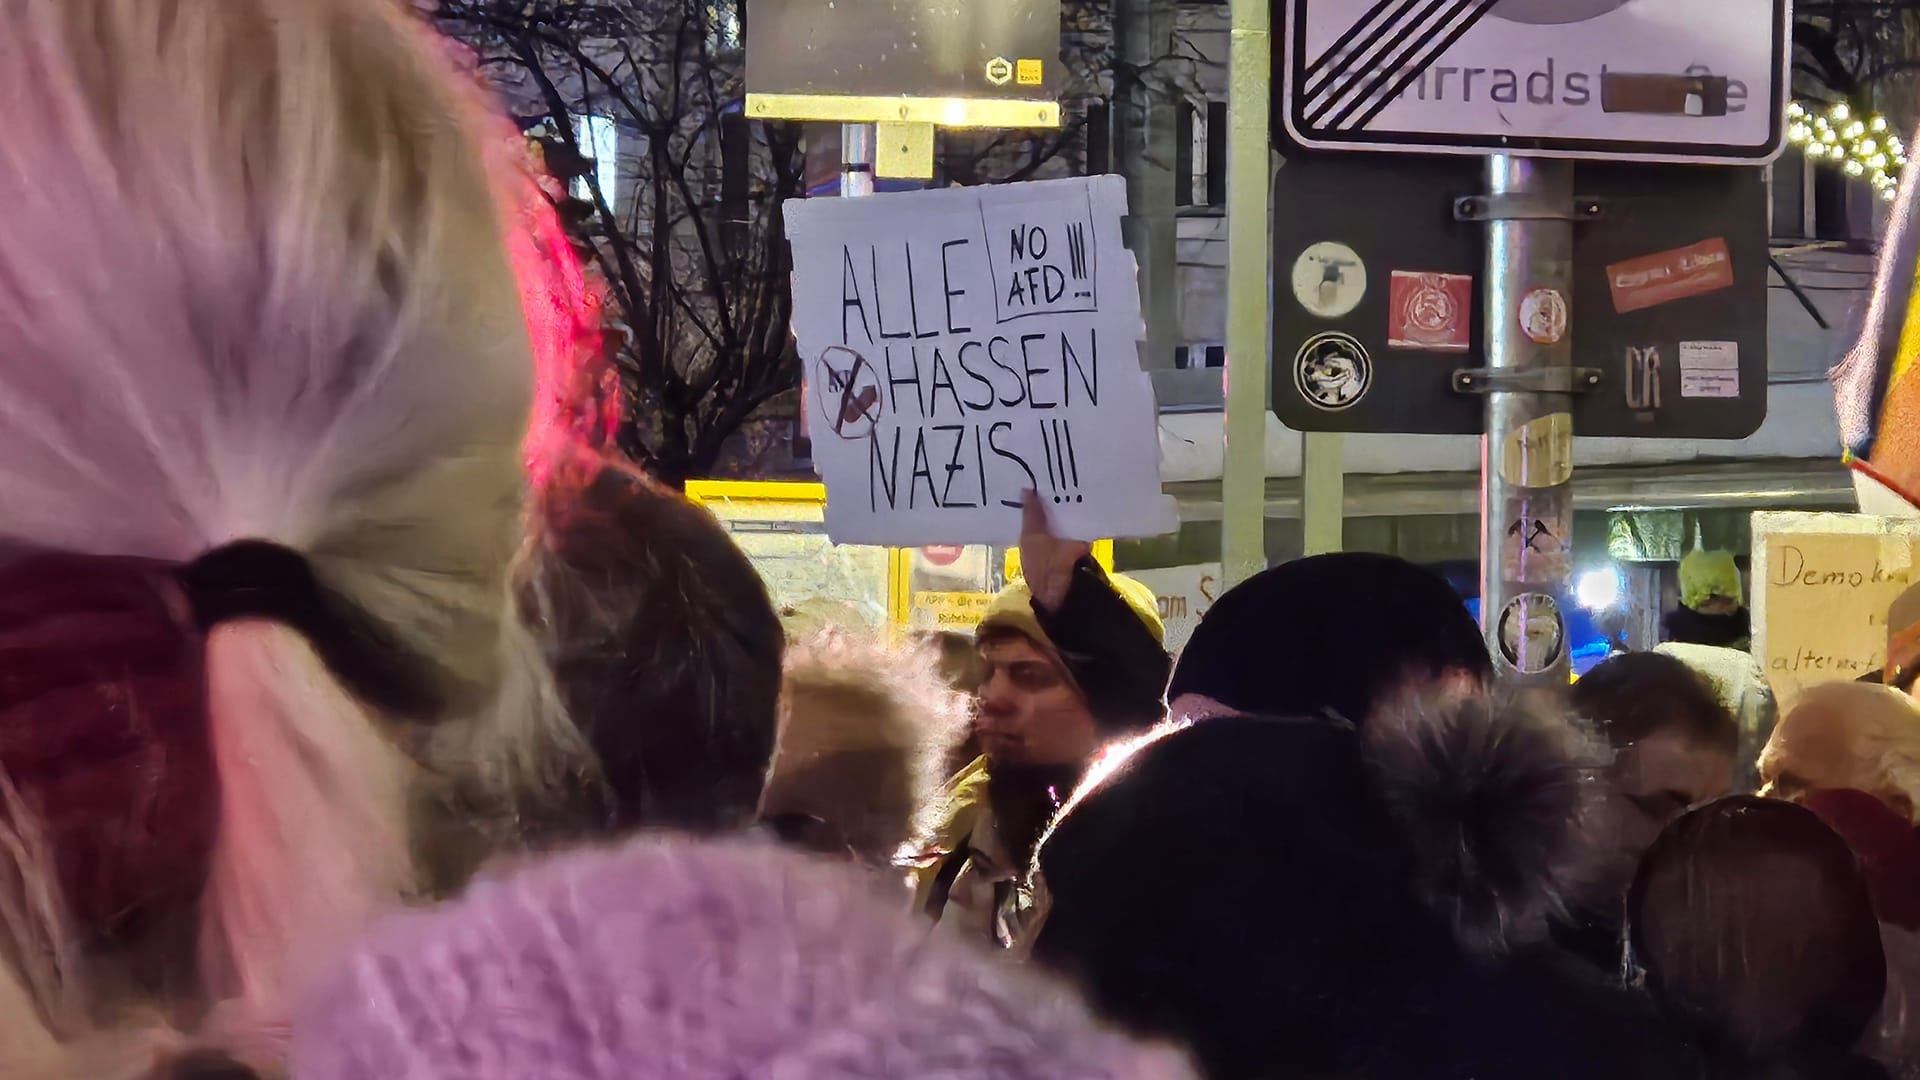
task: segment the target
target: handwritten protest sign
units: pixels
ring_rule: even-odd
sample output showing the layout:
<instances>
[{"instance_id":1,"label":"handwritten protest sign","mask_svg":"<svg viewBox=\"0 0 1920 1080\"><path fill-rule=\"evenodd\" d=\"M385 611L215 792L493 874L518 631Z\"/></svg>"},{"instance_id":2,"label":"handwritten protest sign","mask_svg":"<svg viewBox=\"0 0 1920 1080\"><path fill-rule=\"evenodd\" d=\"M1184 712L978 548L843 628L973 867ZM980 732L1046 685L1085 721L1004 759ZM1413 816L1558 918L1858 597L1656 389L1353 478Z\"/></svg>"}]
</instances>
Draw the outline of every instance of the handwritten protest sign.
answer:
<instances>
[{"instance_id":1,"label":"handwritten protest sign","mask_svg":"<svg viewBox=\"0 0 1920 1080\"><path fill-rule=\"evenodd\" d=\"M1080 539L1163 534L1178 527L1172 503L1161 493L1156 412L1150 383L1137 358L1142 328L1134 259L1122 244L1125 187L1119 177L1100 177L788 203L787 230L793 253L794 330L806 377L815 466L828 487L826 525L836 542L897 545L1011 543L1018 539L1023 492L1037 491L1060 535Z\"/></svg>"},{"instance_id":2,"label":"handwritten protest sign","mask_svg":"<svg viewBox=\"0 0 1920 1080\"><path fill-rule=\"evenodd\" d=\"M1221 563L1208 563L1146 570L1131 570L1127 573L1154 591L1165 630L1164 647L1176 654L1182 650L1213 602L1224 589Z\"/></svg>"},{"instance_id":3,"label":"handwritten protest sign","mask_svg":"<svg viewBox=\"0 0 1920 1080\"><path fill-rule=\"evenodd\" d=\"M1780 709L1784 712L1802 689L1827 682L1852 681L1884 666L1887 641L1886 612L1920 572L1920 522L1852 514L1760 512L1753 515L1753 593L1754 651L1765 669Z\"/></svg>"}]
</instances>

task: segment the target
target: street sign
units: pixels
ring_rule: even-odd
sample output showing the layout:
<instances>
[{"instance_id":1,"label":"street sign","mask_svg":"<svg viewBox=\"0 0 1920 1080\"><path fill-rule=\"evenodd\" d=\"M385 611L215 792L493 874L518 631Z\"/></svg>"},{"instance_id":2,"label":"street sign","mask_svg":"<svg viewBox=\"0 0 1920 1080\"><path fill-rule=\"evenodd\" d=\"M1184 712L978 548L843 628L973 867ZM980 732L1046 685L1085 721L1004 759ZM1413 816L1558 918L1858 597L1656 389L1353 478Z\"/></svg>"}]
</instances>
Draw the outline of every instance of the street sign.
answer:
<instances>
[{"instance_id":1,"label":"street sign","mask_svg":"<svg viewBox=\"0 0 1920 1080\"><path fill-rule=\"evenodd\" d=\"M1486 185L1481 161L1464 157L1290 152L1274 186L1273 406L1280 420L1299 431L1465 434L1483 431L1484 398L1454 389L1454 371L1485 366L1484 266L1487 225L1468 218ZM1574 366L1598 371L1600 384L1575 397L1573 428L1579 435L1737 439L1756 431L1766 412L1767 201L1761 169L1582 162L1574 166L1576 199L1585 212L1575 224L1572 295L1537 289L1525 293L1506 316L1527 339L1544 346L1565 336L1572 342Z\"/></svg>"},{"instance_id":2,"label":"street sign","mask_svg":"<svg viewBox=\"0 0 1920 1080\"><path fill-rule=\"evenodd\" d=\"M754 118L1005 127L1058 127L1061 118L1056 94L1066 80L1061 59L1062 0L754 0L745 26L747 115Z\"/></svg>"},{"instance_id":3,"label":"street sign","mask_svg":"<svg viewBox=\"0 0 1920 1080\"><path fill-rule=\"evenodd\" d=\"M1786 0L1356 0L1285 0L1277 78L1281 109L1275 120L1296 142L1312 148L1392 150L1469 154L1507 153L1616 160L1765 163L1783 147L1790 13Z\"/></svg>"}]
</instances>

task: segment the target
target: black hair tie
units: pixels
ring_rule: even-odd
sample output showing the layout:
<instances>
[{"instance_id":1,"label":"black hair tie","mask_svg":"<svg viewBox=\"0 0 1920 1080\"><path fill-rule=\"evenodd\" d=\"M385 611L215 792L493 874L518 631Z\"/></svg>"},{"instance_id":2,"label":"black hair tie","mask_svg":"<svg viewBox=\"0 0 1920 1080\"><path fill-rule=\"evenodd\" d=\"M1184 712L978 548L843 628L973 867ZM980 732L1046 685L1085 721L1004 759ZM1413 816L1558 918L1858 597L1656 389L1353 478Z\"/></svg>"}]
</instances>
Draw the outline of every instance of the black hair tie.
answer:
<instances>
[{"instance_id":1,"label":"black hair tie","mask_svg":"<svg viewBox=\"0 0 1920 1080\"><path fill-rule=\"evenodd\" d=\"M209 551L177 571L202 634L227 621L258 618L279 622L306 636L324 663L350 692L370 704L412 719L433 719L446 708L444 671L435 663L409 649L375 617L320 582L306 556L281 544L243 539Z\"/></svg>"}]
</instances>

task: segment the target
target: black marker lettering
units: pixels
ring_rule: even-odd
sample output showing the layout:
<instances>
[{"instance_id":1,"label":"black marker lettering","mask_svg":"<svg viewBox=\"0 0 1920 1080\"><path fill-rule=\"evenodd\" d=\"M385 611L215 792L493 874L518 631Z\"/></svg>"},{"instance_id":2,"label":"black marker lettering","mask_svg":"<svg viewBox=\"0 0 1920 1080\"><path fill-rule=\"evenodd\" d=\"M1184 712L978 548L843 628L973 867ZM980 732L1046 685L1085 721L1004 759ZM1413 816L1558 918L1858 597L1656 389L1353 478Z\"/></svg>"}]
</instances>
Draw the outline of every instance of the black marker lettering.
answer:
<instances>
[{"instance_id":1,"label":"black marker lettering","mask_svg":"<svg viewBox=\"0 0 1920 1080\"><path fill-rule=\"evenodd\" d=\"M978 506L985 507L987 498L987 485L986 468L984 462L984 451L982 431L976 426L973 430L973 439L975 451L979 484L979 501Z\"/></svg>"},{"instance_id":2,"label":"black marker lettering","mask_svg":"<svg viewBox=\"0 0 1920 1080\"><path fill-rule=\"evenodd\" d=\"M921 417L926 416L926 407L920 396L920 390L917 349L909 346L906 350L912 362L910 373L905 376L896 375L894 364L895 350L891 344L884 347L884 364L886 371L889 397L893 410L897 413L903 412L900 406L897 388L904 385L911 388L913 401ZM883 329L882 336L887 337Z\"/></svg>"},{"instance_id":3,"label":"black marker lettering","mask_svg":"<svg viewBox=\"0 0 1920 1080\"><path fill-rule=\"evenodd\" d=\"M869 433L870 455L870 509L876 512L880 509L879 500L880 491L884 490L887 509L894 509L897 492L897 469L901 435L901 429L895 428L893 435L893 447L890 461L882 460L879 435L877 429ZM875 485L876 478L879 483L879 490Z\"/></svg>"},{"instance_id":4,"label":"black marker lettering","mask_svg":"<svg viewBox=\"0 0 1920 1080\"><path fill-rule=\"evenodd\" d=\"M1007 421L997 421L989 427L987 440L989 448L997 456L1011 461L1020 468L1026 477L1026 484L1021 490L1038 490L1038 485L1034 473L1022 458L999 445L998 437L1004 431L1012 431L1012 424ZM1004 498L999 501L1004 507L1017 508L1023 505L1019 499L1009 500Z\"/></svg>"},{"instance_id":5,"label":"black marker lettering","mask_svg":"<svg viewBox=\"0 0 1920 1080\"><path fill-rule=\"evenodd\" d=\"M889 334L885 322L885 306L880 284L881 280L877 264L877 249L870 249L870 266L872 271L875 296L876 318L879 328L879 336L883 339L897 339L908 338L912 336L911 330Z\"/></svg>"},{"instance_id":6,"label":"black marker lettering","mask_svg":"<svg viewBox=\"0 0 1920 1080\"><path fill-rule=\"evenodd\" d=\"M847 311L848 307L858 310L867 342L871 344L874 340L863 302L859 293L857 278L851 262L850 249L843 246L843 304L841 345L850 344Z\"/></svg>"},{"instance_id":7,"label":"black marker lettering","mask_svg":"<svg viewBox=\"0 0 1920 1080\"><path fill-rule=\"evenodd\" d=\"M967 290L952 288L951 269L948 259L949 250L957 246L965 246L971 242L967 239L946 241L941 247L944 295L946 308L946 327L949 334L962 334L972 332L969 326L959 326L955 324L952 301L954 297L966 295Z\"/></svg>"},{"instance_id":8,"label":"black marker lettering","mask_svg":"<svg viewBox=\"0 0 1920 1080\"><path fill-rule=\"evenodd\" d=\"M1050 401L1042 402L1037 395L1036 376L1050 372L1052 368L1044 367L1035 370L1029 351L1030 343L1044 340L1045 334L1036 333L1022 335L1019 340L1027 391L1030 401L1030 407L1037 410L1051 409L1056 408L1058 403Z\"/></svg>"},{"instance_id":9,"label":"black marker lettering","mask_svg":"<svg viewBox=\"0 0 1920 1080\"><path fill-rule=\"evenodd\" d=\"M957 393L953 379L938 346L933 349L931 365L931 382L928 394L930 417L938 418L939 392L944 388L952 402L956 417L964 417L965 410Z\"/></svg>"},{"instance_id":10,"label":"black marker lettering","mask_svg":"<svg viewBox=\"0 0 1920 1080\"><path fill-rule=\"evenodd\" d=\"M1088 326L1089 364L1082 367L1065 331L1060 332L1059 342L1062 358L1063 402L1071 405L1071 386L1070 371L1077 371L1088 396L1089 404L1098 406L1099 377L1097 343L1097 327Z\"/></svg>"},{"instance_id":11,"label":"black marker lettering","mask_svg":"<svg viewBox=\"0 0 1920 1080\"><path fill-rule=\"evenodd\" d=\"M924 430L916 433L913 456L913 469L910 480L908 509L914 509L917 505L915 496L921 480L925 480L930 500L936 508L940 505L938 495L934 488L930 465L926 451Z\"/></svg>"},{"instance_id":12,"label":"black marker lettering","mask_svg":"<svg viewBox=\"0 0 1920 1080\"><path fill-rule=\"evenodd\" d=\"M1027 401L1028 389L1021 379L1020 372L1000 356L994 346L1012 347L1008 338L996 336L989 341L987 349L991 362L1012 376L1016 387L1020 392L1020 396L1009 400L1002 394L999 398L1000 405L1009 407L1022 404Z\"/></svg>"},{"instance_id":13,"label":"black marker lettering","mask_svg":"<svg viewBox=\"0 0 1920 1080\"><path fill-rule=\"evenodd\" d=\"M992 381L969 366L967 358L969 349L981 349L985 348L980 341L968 341L959 348L956 359L964 374L985 389L986 396L984 401L975 401L969 398L964 401L966 408L976 411L980 411L991 408L995 402L995 390Z\"/></svg>"},{"instance_id":14,"label":"black marker lettering","mask_svg":"<svg viewBox=\"0 0 1920 1080\"><path fill-rule=\"evenodd\" d=\"M917 287L915 279L911 244L908 242L903 244L905 255L912 332L915 338L922 339L939 335L937 330L921 331L917 311Z\"/></svg>"},{"instance_id":15,"label":"black marker lettering","mask_svg":"<svg viewBox=\"0 0 1920 1080\"><path fill-rule=\"evenodd\" d=\"M948 508L975 508L976 504L969 502L957 502L952 500L952 487L956 474L963 473L965 468L960 459L961 453L965 446L965 434L968 429L967 425L937 425L931 429L940 433L952 433L953 440L947 462L943 466L946 473L945 484L940 494L939 505Z\"/></svg>"}]
</instances>

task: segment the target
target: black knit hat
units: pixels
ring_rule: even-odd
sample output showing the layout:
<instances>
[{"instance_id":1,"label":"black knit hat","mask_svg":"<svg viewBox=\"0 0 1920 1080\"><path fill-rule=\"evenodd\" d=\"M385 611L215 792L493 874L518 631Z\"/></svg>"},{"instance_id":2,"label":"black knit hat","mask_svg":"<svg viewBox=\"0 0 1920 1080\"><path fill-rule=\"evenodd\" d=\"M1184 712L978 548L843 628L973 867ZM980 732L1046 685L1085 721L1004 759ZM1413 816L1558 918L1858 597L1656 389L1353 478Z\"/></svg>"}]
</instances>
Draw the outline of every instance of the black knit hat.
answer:
<instances>
[{"instance_id":1,"label":"black knit hat","mask_svg":"<svg viewBox=\"0 0 1920 1080\"><path fill-rule=\"evenodd\" d=\"M1562 717L1532 709L1531 699L1475 697L1450 705L1413 696L1381 709L1365 732L1335 718L1210 717L1121 749L1071 801L1037 855L1052 905L1032 947L1035 961L1074 980L1108 1019L1137 1033L1192 1046L1208 1080L1259 1080L1278 1075L1365 1075L1376 1080L1670 1077L1664 1036L1643 1011L1534 967L1526 946L1541 939L1576 868L1586 784L1582 741Z\"/></svg>"},{"instance_id":2,"label":"black knit hat","mask_svg":"<svg viewBox=\"0 0 1920 1080\"><path fill-rule=\"evenodd\" d=\"M1441 577L1402 559L1378 554L1342 553L1303 558L1263 572L1227 592L1208 611L1182 653L1172 678L1169 699L1198 693L1242 712L1270 715L1306 715L1328 710L1361 724L1404 677L1461 671L1485 679L1493 672L1484 641L1462 598Z\"/></svg>"}]
</instances>

